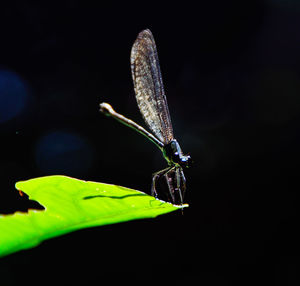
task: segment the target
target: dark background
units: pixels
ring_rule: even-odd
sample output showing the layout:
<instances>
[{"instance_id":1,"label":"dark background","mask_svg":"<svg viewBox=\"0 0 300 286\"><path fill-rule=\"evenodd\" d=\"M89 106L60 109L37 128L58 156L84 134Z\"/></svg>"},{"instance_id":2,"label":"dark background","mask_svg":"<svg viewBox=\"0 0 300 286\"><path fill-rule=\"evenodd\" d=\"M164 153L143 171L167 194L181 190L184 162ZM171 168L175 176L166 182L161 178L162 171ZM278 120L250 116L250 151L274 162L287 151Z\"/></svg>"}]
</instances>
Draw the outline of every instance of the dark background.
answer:
<instances>
[{"instance_id":1,"label":"dark background","mask_svg":"<svg viewBox=\"0 0 300 286\"><path fill-rule=\"evenodd\" d=\"M191 206L181 216L180 211L150 220L143 220L79 231L44 242L38 247L3 258L0 262L0 285L21 285L29 282L61 284L142 283L168 283L208 285L252 285L260 282L269 285L276 282L282 285L296 285L300 284L299 263L299 189L300 57L300 5L298 1L220 1L201 1L196 5L185 1L168 5L154 2L95 4L77 1L2 2L0 10L0 158L1 190L0 213L12 213L36 205L19 198L14 186L16 181L52 174L63 174L82 179L117 184L149 192L152 173L166 166L159 150L144 138L98 112L98 104L103 101L111 103L117 111L143 124L135 101L129 63L130 49L138 33L147 27L152 30L157 44L163 77L175 134L185 152L190 152L194 161L194 167L186 171L188 189L186 200Z\"/></svg>"}]
</instances>

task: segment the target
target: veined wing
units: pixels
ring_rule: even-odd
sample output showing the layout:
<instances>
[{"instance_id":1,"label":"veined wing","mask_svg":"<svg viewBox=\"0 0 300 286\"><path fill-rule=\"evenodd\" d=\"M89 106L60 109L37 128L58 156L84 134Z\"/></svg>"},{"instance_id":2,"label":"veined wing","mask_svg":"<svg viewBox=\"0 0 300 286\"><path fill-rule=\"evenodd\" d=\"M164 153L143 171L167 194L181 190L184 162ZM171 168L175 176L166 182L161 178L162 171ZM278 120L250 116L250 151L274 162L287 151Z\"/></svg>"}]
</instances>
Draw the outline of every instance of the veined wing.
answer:
<instances>
[{"instance_id":1,"label":"veined wing","mask_svg":"<svg viewBox=\"0 0 300 286\"><path fill-rule=\"evenodd\" d=\"M147 29L139 33L139 34L131 50L131 68L137 103L141 113L147 125L158 139L165 144L169 143L174 138L172 126L162 80L155 42L151 31Z\"/></svg>"}]
</instances>

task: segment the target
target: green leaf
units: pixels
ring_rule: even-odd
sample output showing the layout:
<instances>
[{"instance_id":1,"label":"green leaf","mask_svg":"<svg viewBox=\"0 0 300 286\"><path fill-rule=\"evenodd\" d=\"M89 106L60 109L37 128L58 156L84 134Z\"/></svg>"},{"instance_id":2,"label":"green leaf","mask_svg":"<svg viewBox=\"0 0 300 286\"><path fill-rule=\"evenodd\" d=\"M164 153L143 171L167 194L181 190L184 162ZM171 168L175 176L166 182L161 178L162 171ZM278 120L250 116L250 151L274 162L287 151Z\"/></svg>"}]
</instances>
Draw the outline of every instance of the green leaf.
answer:
<instances>
[{"instance_id":1,"label":"green leaf","mask_svg":"<svg viewBox=\"0 0 300 286\"><path fill-rule=\"evenodd\" d=\"M105 225L138 219L155 217L159 215L180 209L188 205L177 206L158 200L153 197L139 191L119 186L80 180L64 176L57 175L38 178L33 179L16 183L16 188L27 194L31 200L35 200L45 207L45 210L29 210L27 214L18 212L11 215L0 215L0 257L23 249L34 247L44 240L76 230L84 228Z\"/></svg>"}]
</instances>

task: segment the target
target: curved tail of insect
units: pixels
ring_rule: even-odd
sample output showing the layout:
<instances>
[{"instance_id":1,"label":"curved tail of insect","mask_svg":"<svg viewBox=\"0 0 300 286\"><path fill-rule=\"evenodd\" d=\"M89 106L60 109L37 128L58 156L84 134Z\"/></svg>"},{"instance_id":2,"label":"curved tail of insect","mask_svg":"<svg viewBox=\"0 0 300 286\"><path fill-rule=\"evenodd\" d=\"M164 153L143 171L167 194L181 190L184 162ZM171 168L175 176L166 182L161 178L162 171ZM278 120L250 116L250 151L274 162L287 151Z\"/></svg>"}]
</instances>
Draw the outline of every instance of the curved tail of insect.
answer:
<instances>
[{"instance_id":1,"label":"curved tail of insect","mask_svg":"<svg viewBox=\"0 0 300 286\"><path fill-rule=\"evenodd\" d=\"M110 116L114 118L123 124L133 129L144 136L153 143L154 143L161 151L164 146L164 144L152 134L145 129L143 127L136 123L132 120L118 113L114 110L110 104L103 102L104 103L100 103L100 112L101 112L107 116Z\"/></svg>"}]
</instances>

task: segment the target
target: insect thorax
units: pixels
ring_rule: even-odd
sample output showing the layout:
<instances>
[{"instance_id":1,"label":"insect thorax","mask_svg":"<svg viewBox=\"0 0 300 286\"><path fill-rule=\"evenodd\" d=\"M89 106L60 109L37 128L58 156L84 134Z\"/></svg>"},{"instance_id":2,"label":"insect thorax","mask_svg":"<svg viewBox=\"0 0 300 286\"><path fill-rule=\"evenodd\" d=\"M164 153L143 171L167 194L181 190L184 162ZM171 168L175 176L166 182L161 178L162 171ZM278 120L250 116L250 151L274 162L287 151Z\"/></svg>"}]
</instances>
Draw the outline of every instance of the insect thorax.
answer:
<instances>
[{"instance_id":1,"label":"insect thorax","mask_svg":"<svg viewBox=\"0 0 300 286\"><path fill-rule=\"evenodd\" d=\"M169 164L179 164L180 162L180 158L183 154L179 144L178 143L176 139L174 139L164 146L163 151L164 158L166 159Z\"/></svg>"},{"instance_id":2,"label":"insect thorax","mask_svg":"<svg viewBox=\"0 0 300 286\"><path fill-rule=\"evenodd\" d=\"M191 161L191 159L190 155L184 155L179 144L176 139L173 139L167 144L163 147L163 153L164 157L167 161L169 165L179 165L179 166L187 168L190 167Z\"/></svg>"}]
</instances>

